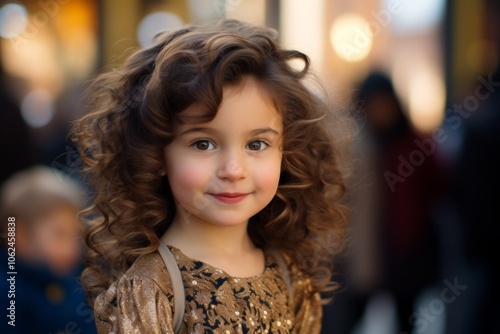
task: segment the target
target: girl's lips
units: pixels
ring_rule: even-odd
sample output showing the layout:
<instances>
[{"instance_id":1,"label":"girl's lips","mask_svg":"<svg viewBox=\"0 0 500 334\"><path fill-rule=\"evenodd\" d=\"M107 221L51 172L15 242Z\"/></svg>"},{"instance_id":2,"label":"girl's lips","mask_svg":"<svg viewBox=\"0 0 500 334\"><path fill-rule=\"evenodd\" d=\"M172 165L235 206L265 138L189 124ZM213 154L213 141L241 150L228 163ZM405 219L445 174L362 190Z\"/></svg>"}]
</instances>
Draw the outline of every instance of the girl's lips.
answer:
<instances>
[{"instance_id":1,"label":"girl's lips","mask_svg":"<svg viewBox=\"0 0 500 334\"><path fill-rule=\"evenodd\" d=\"M248 194L244 193L220 193L216 194L208 194L221 202L228 204L234 204L240 202L247 197Z\"/></svg>"}]
</instances>

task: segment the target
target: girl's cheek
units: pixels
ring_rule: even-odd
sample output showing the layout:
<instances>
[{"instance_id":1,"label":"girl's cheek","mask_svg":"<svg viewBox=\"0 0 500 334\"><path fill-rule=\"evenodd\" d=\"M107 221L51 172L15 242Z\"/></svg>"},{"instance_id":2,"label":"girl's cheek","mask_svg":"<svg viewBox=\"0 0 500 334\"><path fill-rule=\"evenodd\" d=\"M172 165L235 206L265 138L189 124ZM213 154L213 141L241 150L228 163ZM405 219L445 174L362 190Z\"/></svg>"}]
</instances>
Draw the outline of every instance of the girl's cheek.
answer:
<instances>
[{"instance_id":1,"label":"girl's cheek","mask_svg":"<svg viewBox=\"0 0 500 334\"><path fill-rule=\"evenodd\" d=\"M276 158L276 161L271 161L263 165L259 166L255 170L255 180L258 187L264 190L273 191L277 189L279 181L280 173L281 160Z\"/></svg>"},{"instance_id":2,"label":"girl's cheek","mask_svg":"<svg viewBox=\"0 0 500 334\"><path fill-rule=\"evenodd\" d=\"M192 164L188 167L184 167L180 166L172 175L172 180L169 180L175 198L178 204L182 206L184 209L191 213L196 213L205 208L207 204L205 193L210 180L208 166L205 166L199 163L196 164Z\"/></svg>"},{"instance_id":3,"label":"girl's cheek","mask_svg":"<svg viewBox=\"0 0 500 334\"><path fill-rule=\"evenodd\" d=\"M187 190L193 190L201 188L206 184L208 177L209 171L198 163L199 164L193 165L178 166L177 172L172 181L175 183L178 183Z\"/></svg>"}]
</instances>

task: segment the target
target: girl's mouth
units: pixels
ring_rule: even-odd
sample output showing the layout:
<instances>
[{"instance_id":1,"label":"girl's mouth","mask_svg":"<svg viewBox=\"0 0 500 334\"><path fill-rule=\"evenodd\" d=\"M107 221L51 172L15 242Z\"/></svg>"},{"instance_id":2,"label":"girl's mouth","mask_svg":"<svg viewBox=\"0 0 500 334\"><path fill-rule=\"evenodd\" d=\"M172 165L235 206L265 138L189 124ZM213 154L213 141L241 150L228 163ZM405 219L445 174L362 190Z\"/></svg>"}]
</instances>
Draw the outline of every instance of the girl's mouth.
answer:
<instances>
[{"instance_id":1,"label":"girl's mouth","mask_svg":"<svg viewBox=\"0 0 500 334\"><path fill-rule=\"evenodd\" d=\"M209 195L221 202L228 204L235 204L240 202L246 198L248 194L246 193L221 193L213 194L209 193Z\"/></svg>"}]
</instances>

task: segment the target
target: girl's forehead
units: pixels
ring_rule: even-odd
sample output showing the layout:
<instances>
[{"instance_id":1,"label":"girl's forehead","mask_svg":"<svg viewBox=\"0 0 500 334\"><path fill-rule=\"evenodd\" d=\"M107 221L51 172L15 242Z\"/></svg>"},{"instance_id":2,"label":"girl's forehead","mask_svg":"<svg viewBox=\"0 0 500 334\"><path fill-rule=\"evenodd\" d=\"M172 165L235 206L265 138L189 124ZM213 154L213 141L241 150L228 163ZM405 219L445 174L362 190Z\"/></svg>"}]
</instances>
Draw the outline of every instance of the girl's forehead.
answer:
<instances>
[{"instance_id":1,"label":"girl's forehead","mask_svg":"<svg viewBox=\"0 0 500 334\"><path fill-rule=\"evenodd\" d=\"M247 75L242 77L242 78L238 83L224 86L223 91L223 99L224 97L228 98L235 94L257 94L261 96L261 97L270 101L272 100L271 93L264 84L263 82L252 75Z\"/></svg>"},{"instance_id":2,"label":"girl's forehead","mask_svg":"<svg viewBox=\"0 0 500 334\"><path fill-rule=\"evenodd\" d=\"M282 128L282 119L269 93L257 81L252 79L234 86L228 86L223 89L223 97L216 114L213 118L207 119L208 109L201 103L194 103L182 112L182 117L184 121L179 127L179 133L189 127L201 125L217 127L225 131L237 130L238 129L245 131L258 128L270 128L277 132L281 132Z\"/></svg>"}]
</instances>

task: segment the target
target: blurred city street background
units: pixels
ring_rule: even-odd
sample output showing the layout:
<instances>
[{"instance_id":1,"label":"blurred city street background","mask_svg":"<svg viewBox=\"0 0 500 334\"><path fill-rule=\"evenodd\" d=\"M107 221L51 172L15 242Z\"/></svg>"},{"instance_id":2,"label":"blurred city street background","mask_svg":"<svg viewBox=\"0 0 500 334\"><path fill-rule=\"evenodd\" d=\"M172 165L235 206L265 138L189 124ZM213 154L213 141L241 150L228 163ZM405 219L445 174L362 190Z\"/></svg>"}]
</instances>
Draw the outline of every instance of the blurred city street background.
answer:
<instances>
[{"instance_id":1,"label":"blurred city street background","mask_svg":"<svg viewBox=\"0 0 500 334\"><path fill-rule=\"evenodd\" d=\"M353 208L346 254L339 259L335 279L342 284L332 303L324 307L323 334L399 334L414 333L437 334L499 333L499 267L500 137L500 0L85 0L0 0L0 170L1 196L0 295L2 311L7 307L7 217L16 215L16 248L18 321L29 321L35 333L94 333L92 313L78 284L84 249L75 215L90 199L80 175L81 162L67 135L71 122L82 115L81 97L90 79L99 72L119 66L137 48L147 46L158 32L175 29L191 23L233 18L277 29L283 47L302 51L311 58L313 74L323 82L335 107L349 112L355 125L347 202ZM2 312L0 334L10 329Z\"/></svg>"}]
</instances>

